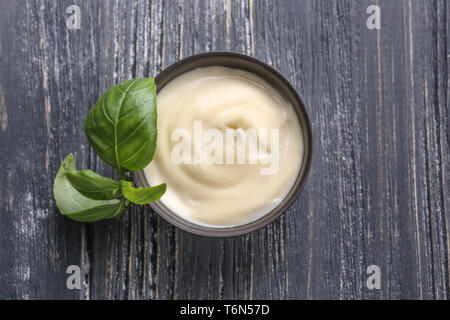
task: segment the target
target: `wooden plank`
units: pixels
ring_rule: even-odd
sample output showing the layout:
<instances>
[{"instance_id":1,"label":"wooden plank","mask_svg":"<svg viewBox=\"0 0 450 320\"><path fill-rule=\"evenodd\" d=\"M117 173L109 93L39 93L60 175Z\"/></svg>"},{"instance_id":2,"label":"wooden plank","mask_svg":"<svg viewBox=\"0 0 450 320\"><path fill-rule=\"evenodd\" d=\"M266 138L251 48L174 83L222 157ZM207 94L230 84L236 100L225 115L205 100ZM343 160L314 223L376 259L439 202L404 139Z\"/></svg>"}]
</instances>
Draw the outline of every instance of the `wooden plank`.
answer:
<instances>
[{"instance_id":1,"label":"wooden plank","mask_svg":"<svg viewBox=\"0 0 450 320\"><path fill-rule=\"evenodd\" d=\"M82 232L86 227L66 219L57 213L52 196L53 179L64 156L70 152L74 152L80 164L86 160L87 145L82 137L80 124L85 115L85 107L93 97L87 90L95 82L96 76L81 71L91 67L90 44L85 38L72 37L63 25L64 21L60 18L66 7L61 2L50 6L41 1L25 2L1 1L1 41L0 82L3 104L2 109L1 162L6 174L1 177L2 193L1 202L2 220L0 231L2 238L0 272L0 297L8 299L47 298L73 299L80 296L79 291L69 291L66 287L66 267L72 264L80 265L80 257L83 251ZM68 37L78 49L74 53L65 45ZM88 24L90 15L84 16Z\"/></svg>"}]
</instances>

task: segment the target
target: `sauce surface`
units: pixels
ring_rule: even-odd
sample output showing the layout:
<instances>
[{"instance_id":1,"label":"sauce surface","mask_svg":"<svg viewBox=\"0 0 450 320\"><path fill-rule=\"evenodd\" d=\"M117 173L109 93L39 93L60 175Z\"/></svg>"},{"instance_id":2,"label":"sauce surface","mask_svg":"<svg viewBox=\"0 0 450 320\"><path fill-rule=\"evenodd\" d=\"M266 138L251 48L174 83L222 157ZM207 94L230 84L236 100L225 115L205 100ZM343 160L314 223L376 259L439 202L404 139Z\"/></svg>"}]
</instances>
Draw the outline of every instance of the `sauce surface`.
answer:
<instances>
[{"instance_id":1,"label":"sauce surface","mask_svg":"<svg viewBox=\"0 0 450 320\"><path fill-rule=\"evenodd\" d=\"M303 139L298 119L291 105L270 85L258 76L242 70L222 67L206 67L190 71L176 78L166 85L158 94L158 128L157 149L153 160L144 171L150 186L167 182L167 191L160 201L167 207L181 217L194 223L211 227L227 227L245 224L258 219L269 212L280 203L293 186L301 167L303 155Z\"/></svg>"}]
</instances>

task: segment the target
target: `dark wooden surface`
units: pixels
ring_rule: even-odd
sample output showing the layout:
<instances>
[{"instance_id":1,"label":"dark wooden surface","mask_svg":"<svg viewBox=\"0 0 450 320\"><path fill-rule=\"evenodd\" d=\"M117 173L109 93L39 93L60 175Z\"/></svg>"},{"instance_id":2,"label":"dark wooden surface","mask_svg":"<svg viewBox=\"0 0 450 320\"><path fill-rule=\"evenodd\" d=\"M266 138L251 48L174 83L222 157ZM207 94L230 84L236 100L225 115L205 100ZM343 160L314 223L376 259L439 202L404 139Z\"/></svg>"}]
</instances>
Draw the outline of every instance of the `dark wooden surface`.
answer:
<instances>
[{"instance_id":1,"label":"dark wooden surface","mask_svg":"<svg viewBox=\"0 0 450 320\"><path fill-rule=\"evenodd\" d=\"M69 0L60 1L0 0L0 245L0 299L320 299L398 299L449 299L450 121L449 71L450 63L450 3L444 0L271 1L267 0L93 1ZM80 224L66 219L58 213L52 195L53 179L65 154L74 152L79 165L112 177L113 171L94 155L82 131L82 123L89 109L102 92L118 82L135 77L153 76L173 62L192 54L212 50L230 50L250 54L267 62L282 72L300 92L310 113L315 141L315 151L310 179L299 199L283 218L264 229L248 236L231 239L205 239L177 230L160 219L147 207L134 208L122 218L93 224ZM66 267L73 264L81 266L83 278L82 290L68 290L66 286ZM381 267L381 291L366 288L366 268L373 263ZM66 8L74 3L81 7L81 30L66 29ZM366 28L367 6L377 3L381 9L381 31Z\"/></svg>"}]
</instances>

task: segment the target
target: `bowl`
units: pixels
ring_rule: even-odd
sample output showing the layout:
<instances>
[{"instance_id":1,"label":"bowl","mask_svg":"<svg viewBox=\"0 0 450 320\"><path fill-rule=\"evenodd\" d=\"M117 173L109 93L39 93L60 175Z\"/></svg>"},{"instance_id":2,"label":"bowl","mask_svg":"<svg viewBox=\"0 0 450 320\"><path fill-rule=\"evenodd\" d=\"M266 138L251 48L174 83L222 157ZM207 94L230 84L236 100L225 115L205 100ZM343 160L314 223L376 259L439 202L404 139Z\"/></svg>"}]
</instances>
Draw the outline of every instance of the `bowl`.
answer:
<instances>
[{"instance_id":1,"label":"bowl","mask_svg":"<svg viewBox=\"0 0 450 320\"><path fill-rule=\"evenodd\" d=\"M281 216L293 203L298 197L307 179L311 167L312 151L312 131L308 115L303 102L296 90L283 75L267 64L255 58L243 54L232 52L209 52L195 55L185 58L173 64L161 72L155 79L158 91L175 78L187 72L200 67L220 66L240 69L257 75L273 86L293 107L300 123L304 142L304 151L301 168L292 188L278 206L260 218L243 225L228 227L210 227L199 225L184 219L169 209L160 201L150 203L151 208L162 218L171 224L183 230L197 235L211 237L231 237L244 235L255 231L268 225ZM136 187L150 187L143 171L133 172L132 176Z\"/></svg>"}]
</instances>

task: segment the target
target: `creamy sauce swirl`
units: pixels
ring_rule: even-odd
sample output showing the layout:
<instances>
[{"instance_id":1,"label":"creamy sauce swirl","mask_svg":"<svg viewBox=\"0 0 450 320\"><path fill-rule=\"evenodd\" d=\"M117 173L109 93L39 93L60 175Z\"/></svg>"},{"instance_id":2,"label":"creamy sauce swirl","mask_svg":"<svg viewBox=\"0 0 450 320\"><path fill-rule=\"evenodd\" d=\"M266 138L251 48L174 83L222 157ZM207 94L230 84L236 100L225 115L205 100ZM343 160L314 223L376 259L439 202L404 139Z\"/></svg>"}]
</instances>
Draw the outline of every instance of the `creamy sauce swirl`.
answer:
<instances>
[{"instance_id":1,"label":"creamy sauce swirl","mask_svg":"<svg viewBox=\"0 0 450 320\"><path fill-rule=\"evenodd\" d=\"M167 191L161 200L164 205L181 217L194 223L211 227L227 227L245 224L260 218L278 205L291 189L301 168L304 149L300 124L293 108L270 84L254 74L236 69L221 67L206 67L190 71L176 78L166 85L158 94L158 129L157 148L153 161L143 170L151 186L167 182ZM194 146L194 139L199 137L199 123L204 134L210 129L224 134L223 146L223 163L204 162L201 155L205 152L214 158L218 152L211 152L207 144L213 140L201 136L204 145ZM256 156L251 154L249 136L256 138L258 148ZM237 135L233 145L227 144L225 135L232 131ZM180 147L184 146L190 141L191 157L183 157L187 154L180 151ZM174 133L181 129L186 134L190 134L191 140L187 141ZM227 151L234 152L233 163L227 164ZM240 152L246 153L238 164L237 156ZM191 163L173 161L178 154L178 161L189 159ZM258 134L245 136L249 129ZM267 139L258 133L267 131ZM203 161L195 163L196 154Z\"/></svg>"}]
</instances>

